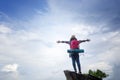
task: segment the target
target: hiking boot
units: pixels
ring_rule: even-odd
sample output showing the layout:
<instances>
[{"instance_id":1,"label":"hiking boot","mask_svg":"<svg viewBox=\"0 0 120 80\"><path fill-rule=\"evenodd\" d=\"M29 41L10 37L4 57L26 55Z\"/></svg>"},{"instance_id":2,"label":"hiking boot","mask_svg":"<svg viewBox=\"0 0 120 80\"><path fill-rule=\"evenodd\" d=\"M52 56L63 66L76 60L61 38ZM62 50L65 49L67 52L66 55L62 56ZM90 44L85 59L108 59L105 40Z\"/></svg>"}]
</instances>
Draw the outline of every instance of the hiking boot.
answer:
<instances>
[{"instance_id":1,"label":"hiking boot","mask_svg":"<svg viewBox=\"0 0 120 80\"><path fill-rule=\"evenodd\" d=\"M78 74L83 74L80 72L78 72Z\"/></svg>"},{"instance_id":2,"label":"hiking boot","mask_svg":"<svg viewBox=\"0 0 120 80\"><path fill-rule=\"evenodd\" d=\"M77 70L75 70L75 73L77 73Z\"/></svg>"}]
</instances>

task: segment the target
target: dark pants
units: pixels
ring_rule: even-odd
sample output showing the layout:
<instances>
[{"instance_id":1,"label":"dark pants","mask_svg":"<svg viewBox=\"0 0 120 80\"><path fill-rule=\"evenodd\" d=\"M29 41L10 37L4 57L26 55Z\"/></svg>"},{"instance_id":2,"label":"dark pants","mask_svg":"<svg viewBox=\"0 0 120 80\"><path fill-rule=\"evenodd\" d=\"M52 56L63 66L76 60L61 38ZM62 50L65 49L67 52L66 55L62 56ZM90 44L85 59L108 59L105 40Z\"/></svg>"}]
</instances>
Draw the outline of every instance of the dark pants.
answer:
<instances>
[{"instance_id":1,"label":"dark pants","mask_svg":"<svg viewBox=\"0 0 120 80\"><path fill-rule=\"evenodd\" d=\"M79 59L79 54L77 53L73 53L71 56L72 60L72 64L75 72L77 72L76 65L77 62L78 69L81 74L81 67Z\"/></svg>"}]
</instances>

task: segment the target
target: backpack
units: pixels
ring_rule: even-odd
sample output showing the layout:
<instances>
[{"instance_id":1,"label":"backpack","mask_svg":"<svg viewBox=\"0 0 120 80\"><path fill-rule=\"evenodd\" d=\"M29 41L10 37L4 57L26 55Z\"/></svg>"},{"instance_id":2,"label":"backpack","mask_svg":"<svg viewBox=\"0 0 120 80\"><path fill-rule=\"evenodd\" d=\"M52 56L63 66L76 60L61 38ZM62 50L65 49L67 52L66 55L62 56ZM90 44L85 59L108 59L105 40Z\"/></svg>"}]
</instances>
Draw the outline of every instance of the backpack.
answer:
<instances>
[{"instance_id":1,"label":"backpack","mask_svg":"<svg viewBox=\"0 0 120 80\"><path fill-rule=\"evenodd\" d=\"M79 44L80 42L76 40L72 40L70 43L70 49L78 49L79 48Z\"/></svg>"}]
</instances>

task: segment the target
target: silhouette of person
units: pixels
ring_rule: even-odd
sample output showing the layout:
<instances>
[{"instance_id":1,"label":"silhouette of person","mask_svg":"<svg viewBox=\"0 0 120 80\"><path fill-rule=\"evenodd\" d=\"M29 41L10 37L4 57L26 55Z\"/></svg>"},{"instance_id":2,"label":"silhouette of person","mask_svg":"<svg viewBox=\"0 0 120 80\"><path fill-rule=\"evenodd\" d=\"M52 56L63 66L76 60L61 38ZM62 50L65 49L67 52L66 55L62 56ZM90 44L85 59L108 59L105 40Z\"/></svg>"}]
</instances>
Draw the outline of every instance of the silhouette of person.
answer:
<instances>
[{"instance_id":1,"label":"silhouette of person","mask_svg":"<svg viewBox=\"0 0 120 80\"><path fill-rule=\"evenodd\" d=\"M60 41L60 40L56 42L59 43L66 43L70 45L70 49L72 50L77 49L79 49L79 44L83 42L90 41L90 39L82 40L76 40L78 39L74 36L76 35L72 35L69 41ZM76 65L77 62L78 70L79 72L77 73L81 73L81 66L79 58L79 52L73 52L70 56L72 60L72 64L75 72L77 72Z\"/></svg>"}]
</instances>

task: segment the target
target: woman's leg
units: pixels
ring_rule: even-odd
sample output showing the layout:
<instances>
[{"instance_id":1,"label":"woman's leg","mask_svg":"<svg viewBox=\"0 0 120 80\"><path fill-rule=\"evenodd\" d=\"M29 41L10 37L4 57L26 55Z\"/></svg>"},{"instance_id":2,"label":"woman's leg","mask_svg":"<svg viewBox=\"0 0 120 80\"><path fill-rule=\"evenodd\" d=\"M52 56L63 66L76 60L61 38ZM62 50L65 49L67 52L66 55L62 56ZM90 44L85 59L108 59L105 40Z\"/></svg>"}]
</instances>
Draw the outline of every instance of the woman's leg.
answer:
<instances>
[{"instance_id":1,"label":"woman's leg","mask_svg":"<svg viewBox=\"0 0 120 80\"><path fill-rule=\"evenodd\" d=\"M77 72L75 61L75 56L73 55L71 56L72 60L72 64L75 72Z\"/></svg>"},{"instance_id":2,"label":"woman's leg","mask_svg":"<svg viewBox=\"0 0 120 80\"><path fill-rule=\"evenodd\" d=\"M79 72L80 74L81 72L81 67L79 57L79 55L77 55L76 60Z\"/></svg>"}]
</instances>

